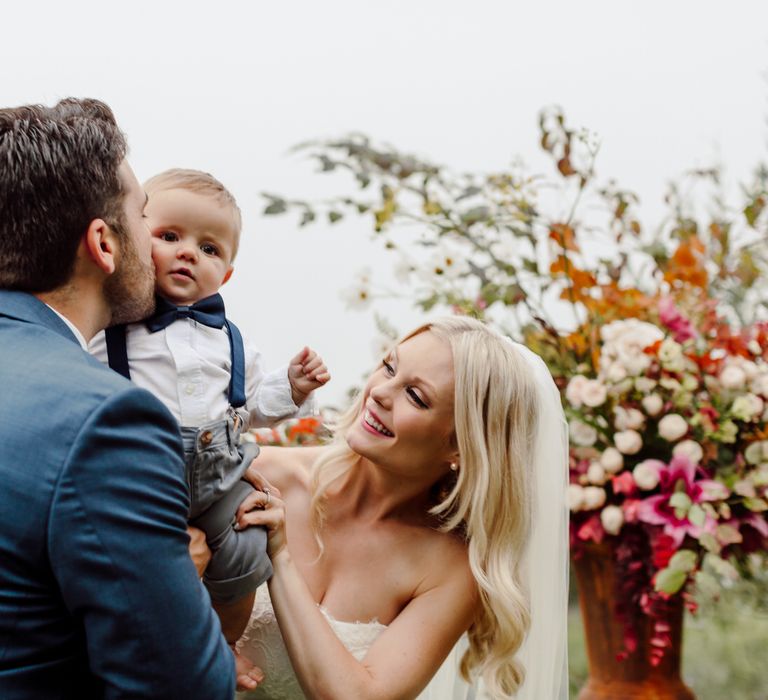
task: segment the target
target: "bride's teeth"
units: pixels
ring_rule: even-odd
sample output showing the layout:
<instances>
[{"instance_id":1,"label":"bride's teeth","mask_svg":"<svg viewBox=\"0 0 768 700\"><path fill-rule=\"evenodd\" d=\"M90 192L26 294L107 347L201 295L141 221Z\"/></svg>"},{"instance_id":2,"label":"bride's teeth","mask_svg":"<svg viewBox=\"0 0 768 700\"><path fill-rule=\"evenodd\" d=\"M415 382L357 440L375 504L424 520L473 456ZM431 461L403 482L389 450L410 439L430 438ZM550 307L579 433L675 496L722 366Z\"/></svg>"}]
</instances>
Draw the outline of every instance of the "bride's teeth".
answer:
<instances>
[{"instance_id":1,"label":"bride's teeth","mask_svg":"<svg viewBox=\"0 0 768 700\"><path fill-rule=\"evenodd\" d=\"M393 437L393 433L387 429L380 423L374 419L370 412L366 410L364 417L365 422L372 427L382 434L389 437Z\"/></svg>"}]
</instances>

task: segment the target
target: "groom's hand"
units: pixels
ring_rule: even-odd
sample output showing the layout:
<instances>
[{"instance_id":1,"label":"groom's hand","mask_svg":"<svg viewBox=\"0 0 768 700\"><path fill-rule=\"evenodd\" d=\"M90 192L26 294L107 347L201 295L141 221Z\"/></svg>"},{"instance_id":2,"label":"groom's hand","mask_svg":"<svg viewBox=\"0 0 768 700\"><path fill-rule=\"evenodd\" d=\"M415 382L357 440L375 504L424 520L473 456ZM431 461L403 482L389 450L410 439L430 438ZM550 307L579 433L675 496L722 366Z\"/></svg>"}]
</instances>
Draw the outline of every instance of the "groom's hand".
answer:
<instances>
[{"instance_id":1,"label":"groom's hand","mask_svg":"<svg viewBox=\"0 0 768 700\"><path fill-rule=\"evenodd\" d=\"M264 679L264 673L249 660L238 652L232 643L230 646L235 658L237 691L243 691L255 689Z\"/></svg>"}]
</instances>

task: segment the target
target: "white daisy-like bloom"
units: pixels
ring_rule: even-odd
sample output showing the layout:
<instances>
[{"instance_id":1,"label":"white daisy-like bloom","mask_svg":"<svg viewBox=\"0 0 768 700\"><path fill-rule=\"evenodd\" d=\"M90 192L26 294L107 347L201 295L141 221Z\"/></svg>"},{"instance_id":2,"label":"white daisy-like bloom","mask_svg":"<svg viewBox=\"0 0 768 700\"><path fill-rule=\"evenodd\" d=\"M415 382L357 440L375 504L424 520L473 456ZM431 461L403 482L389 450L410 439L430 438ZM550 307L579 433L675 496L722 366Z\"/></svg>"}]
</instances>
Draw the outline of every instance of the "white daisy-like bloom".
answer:
<instances>
[{"instance_id":1,"label":"white daisy-like bloom","mask_svg":"<svg viewBox=\"0 0 768 700\"><path fill-rule=\"evenodd\" d=\"M461 252L444 244L435 247L422 269L422 274L426 277L427 281L434 283L435 279L453 280L468 272L469 268Z\"/></svg>"}]
</instances>

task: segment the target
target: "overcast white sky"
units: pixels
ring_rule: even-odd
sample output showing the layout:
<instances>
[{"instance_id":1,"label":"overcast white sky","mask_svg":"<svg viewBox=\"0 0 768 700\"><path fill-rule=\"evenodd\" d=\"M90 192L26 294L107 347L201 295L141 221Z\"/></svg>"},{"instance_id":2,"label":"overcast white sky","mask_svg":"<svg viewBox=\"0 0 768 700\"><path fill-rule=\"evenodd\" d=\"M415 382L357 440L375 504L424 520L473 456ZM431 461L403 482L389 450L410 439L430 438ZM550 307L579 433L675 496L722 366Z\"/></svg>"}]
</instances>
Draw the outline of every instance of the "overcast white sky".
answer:
<instances>
[{"instance_id":1,"label":"overcast white sky","mask_svg":"<svg viewBox=\"0 0 768 700\"><path fill-rule=\"evenodd\" d=\"M375 334L371 314L347 311L338 293L363 265L389 270L387 258L368 241L371 225L366 219L331 230L318 226L298 231L292 218L262 218L261 190L305 196L328 193L328 183L303 159L286 153L292 145L310 138L337 136L355 130L460 170L501 170L517 155L537 171L547 171L548 163L537 153L537 112L553 102L564 107L571 123L597 132L602 142L597 172L639 193L646 226L661 217L660 201L667 182L688 168L723 162L732 178L746 180L755 164L766 156L768 103L768 1L714 2L688 0L512 2L430 0L250 2L84 2L3 3L0 24L0 105L53 101L68 95L100 97L112 106L131 143L131 162L141 180L173 165L210 170L234 191L244 212L245 229L234 277L223 291L231 317L261 347L269 367L284 362L305 343L321 351L335 378L319 395L320 404L336 403L373 363L371 341ZM390 302L380 308L405 332L419 318L408 304Z\"/></svg>"}]
</instances>

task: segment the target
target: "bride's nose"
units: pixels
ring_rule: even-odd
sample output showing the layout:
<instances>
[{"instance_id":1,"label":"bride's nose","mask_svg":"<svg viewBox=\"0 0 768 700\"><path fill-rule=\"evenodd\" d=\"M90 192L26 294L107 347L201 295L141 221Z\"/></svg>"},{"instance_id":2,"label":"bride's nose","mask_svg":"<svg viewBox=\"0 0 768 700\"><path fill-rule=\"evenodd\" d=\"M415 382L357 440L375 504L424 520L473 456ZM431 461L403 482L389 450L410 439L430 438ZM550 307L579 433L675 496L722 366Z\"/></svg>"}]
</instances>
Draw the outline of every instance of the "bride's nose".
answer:
<instances>
[{"instance_id":1,"label":"bride's nose","mask_svg":"<svg viewBox=\"0 0 768 700\"><path fill-rule=\"evenodd\" d=\"M369 395L376 403L386 408L390 407L391 401L391 393L392 387L390 381L384 380L375 384L370 388Z\"/></svg>"}]
</instances>

